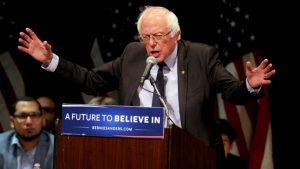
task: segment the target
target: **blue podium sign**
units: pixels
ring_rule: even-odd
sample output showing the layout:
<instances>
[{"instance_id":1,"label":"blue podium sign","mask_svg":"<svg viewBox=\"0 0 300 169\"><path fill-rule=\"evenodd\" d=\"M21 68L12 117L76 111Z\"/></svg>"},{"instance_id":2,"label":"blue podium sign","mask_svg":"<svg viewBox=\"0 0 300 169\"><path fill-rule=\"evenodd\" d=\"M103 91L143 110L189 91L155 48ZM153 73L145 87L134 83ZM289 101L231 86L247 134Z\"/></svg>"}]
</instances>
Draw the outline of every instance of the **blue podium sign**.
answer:
<instances>
[{"instance_id":1,"label":"blue podium sign","mask_svg":"<svg viewBox=\"0 0 300 169\"><path fill-rule=\"evenodd\" d=\"M159 107L145 107L127 106L99 105L77 104L62 104L62 135L72 135L110 137L119 137L138 138L142 138L163 139L164 133L164 109Z\"/></svg>"}]
</instances>

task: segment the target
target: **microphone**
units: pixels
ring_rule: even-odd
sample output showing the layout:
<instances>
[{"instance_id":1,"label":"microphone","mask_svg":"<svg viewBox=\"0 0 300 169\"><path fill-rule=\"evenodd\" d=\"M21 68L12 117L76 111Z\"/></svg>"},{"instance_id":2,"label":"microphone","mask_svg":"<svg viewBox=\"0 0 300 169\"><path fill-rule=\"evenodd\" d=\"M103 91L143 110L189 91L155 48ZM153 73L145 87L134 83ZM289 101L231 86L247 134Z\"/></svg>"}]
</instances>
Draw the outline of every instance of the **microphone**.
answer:
<instances>
[{"instance_id":1,"label":"microphone","mask_svg":"<svg viewBox=\"0 0 300 169\"><path fill-rule=\"evenodd\" d=\"M153 66L153 65L157 64L156 59L155 57L151 56L149 56L146 61L146 66L140 81L140 86L143 86L145 80L148 79L150 72L150 71Z\"/></svg>"}]
</instances>

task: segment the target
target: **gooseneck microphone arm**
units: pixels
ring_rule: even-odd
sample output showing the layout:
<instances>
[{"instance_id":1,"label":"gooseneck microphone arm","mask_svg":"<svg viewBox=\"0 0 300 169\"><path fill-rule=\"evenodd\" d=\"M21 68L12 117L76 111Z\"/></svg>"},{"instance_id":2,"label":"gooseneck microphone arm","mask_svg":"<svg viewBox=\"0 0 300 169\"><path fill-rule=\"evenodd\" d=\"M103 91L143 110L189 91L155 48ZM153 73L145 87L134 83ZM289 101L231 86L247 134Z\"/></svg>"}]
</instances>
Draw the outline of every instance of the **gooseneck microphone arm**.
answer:
<instances>
[{"instance_id":1,"label":"gooseneck microphone arm","mask_svg":"<svg viewBox=\"0 0 300 169\"><path fill-rule=\"evenodd\" d=\"M150 82L154 89L153 95L154 94L158 95L160 101L165 109L165 114L168 119L167 122L166 126L169 128L169 120L171 120L172 121L169 114L169 110L165 100L164 99L161 95L159 91L155 82L154 78L150 75L148 78Z\"/></svg>"}]
</instances>

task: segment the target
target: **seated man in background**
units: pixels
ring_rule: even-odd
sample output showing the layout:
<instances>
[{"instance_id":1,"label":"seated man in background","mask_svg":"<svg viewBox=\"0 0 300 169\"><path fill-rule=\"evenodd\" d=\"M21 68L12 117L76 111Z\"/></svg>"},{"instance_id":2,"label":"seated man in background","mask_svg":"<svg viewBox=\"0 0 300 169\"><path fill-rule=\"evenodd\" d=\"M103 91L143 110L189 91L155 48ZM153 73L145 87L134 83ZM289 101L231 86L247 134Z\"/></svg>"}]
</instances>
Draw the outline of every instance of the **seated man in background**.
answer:
<instances>
[{"instance_id":1,"label":"seated man in background","mask_svg":"<svg viewBox=\"0 0 300 169\"><path fill-rule=\"evenodd\" d=\"M235 130L230 123L230 122L224 119L217 119L217 124L219 132L220 131L223 143L225 156L225 168L223 169L247 169L248 165L247 166L247 161L234 154L230 153L230 151L236 138L236 132Z\"/></svg>"},{"instance_id":2,"label":"seated man in background","mask_svg":"<svg viewBox=\"0 0 300 169\"><path fill-rule=\"evenodd\" d=\"M39 163L42 169L53 169L54 141L54 135L42 129L43 125L43 115L40 104L36 99L29 97L23 97L16 102L13 106L13 110L10 115L10 122L12 129L2 133L0 133L0 169L32 169L35 163Z\"/></svg>"},{"instance_id":3,"label":"seated man in background","mask_svg":"<svg viewBox=\"0 0 300 169\"><path fill-rule=\"evenodd\" d=\"M43 114L44 120L43 125L43 129L44 129L54 134L55 134L55 121L57 116L56 113L57 109L56 104L52 98L46 96L42 96L37 99L37 101L40 103Z\"/></svg>"}]
</instances>

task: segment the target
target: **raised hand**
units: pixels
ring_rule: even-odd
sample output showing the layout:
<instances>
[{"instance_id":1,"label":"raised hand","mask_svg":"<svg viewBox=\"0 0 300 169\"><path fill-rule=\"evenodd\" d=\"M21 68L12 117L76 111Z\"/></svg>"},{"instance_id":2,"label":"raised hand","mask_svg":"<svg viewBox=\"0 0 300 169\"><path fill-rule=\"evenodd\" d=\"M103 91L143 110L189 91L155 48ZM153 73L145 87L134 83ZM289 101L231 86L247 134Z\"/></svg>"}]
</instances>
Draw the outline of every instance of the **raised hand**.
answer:
<instances>
[{"instance_id":1,"label":"raised hand","mask_svg":"<svg viewBox=\"0 0 300 169\"><path fill-rule=\"evenodd\" d=\"M39 38L30 28L26 28L25 31L27 32L21 32L18 34L22 37L17 40L23 45L18 47L19 50L28 54L32 56L33 58L42 63L45 65L49 65L51 61L53 56L52 51L51 45L46 41L44 41L42 42Z\"/></svg>"},{"instance_id":2,"label":"raised hand","mask_svg":"<svg viewBox=\"0 0 300 169\"><path fill-rule=\"evenodd\" d=\"M276 73L276 72L273 68L272 70L272 65L270 62L268 65L268 59L264 59L257 68L253 68L250 62L248 60L246 63L246 74L249 85L253 88L258 88L263 85L272 83L270 82L272 81L268 79Z\"/></svg>"}]
</instances>

